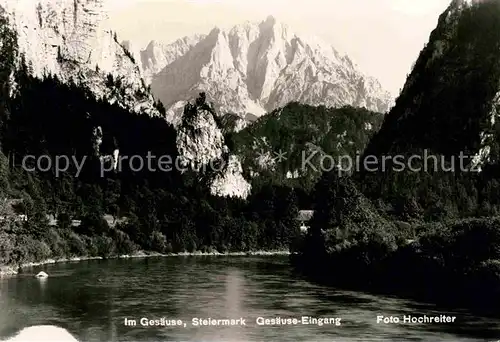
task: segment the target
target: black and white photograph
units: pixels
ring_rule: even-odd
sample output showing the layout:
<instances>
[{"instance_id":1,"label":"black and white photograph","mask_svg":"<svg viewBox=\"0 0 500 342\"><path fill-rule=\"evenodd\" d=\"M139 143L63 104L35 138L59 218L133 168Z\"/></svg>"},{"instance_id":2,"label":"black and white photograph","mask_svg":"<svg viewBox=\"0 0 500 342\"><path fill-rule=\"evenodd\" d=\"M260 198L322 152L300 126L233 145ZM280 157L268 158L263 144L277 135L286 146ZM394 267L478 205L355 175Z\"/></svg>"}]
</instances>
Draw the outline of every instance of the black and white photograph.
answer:
<instances>
[{"instance_id":1,"label":"black and white photograph","mask_svg":"<svg viewBox=\"0 0 500 342\"><path fill-rule=\"evenodd\" d=\"M0 0L0 342L500 342L500 0Z\"/></svg>"}]
</instances>

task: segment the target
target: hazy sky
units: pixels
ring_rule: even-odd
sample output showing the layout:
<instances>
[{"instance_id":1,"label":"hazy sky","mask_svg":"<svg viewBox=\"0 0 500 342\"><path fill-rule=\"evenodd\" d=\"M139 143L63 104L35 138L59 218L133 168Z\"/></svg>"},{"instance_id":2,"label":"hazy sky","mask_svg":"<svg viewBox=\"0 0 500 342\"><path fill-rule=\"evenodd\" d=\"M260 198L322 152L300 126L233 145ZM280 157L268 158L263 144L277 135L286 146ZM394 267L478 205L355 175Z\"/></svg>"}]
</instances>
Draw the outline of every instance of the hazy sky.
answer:
<instances>
[{"instance_id":1,"label":"hazy sky","mask_svg":"<svg viewBox=\"0 0 500 342\"><path fill-rule=\"evenodd\" d=\"M412 65L436 24L439 16L452 0L109 0L113 9L111 15L112 25L118 32L121 39L131 40L137 48L143 48L152 40L169 42L181 37L195 33L207 33L215 26L223 28L232 26L246 21L262 21L270 14L290 26L293 30L315 35L332 44L339 52L348 54L367 74L377 77L384 87L395 94L399 92Z\"/></svg>"}]
</instances>

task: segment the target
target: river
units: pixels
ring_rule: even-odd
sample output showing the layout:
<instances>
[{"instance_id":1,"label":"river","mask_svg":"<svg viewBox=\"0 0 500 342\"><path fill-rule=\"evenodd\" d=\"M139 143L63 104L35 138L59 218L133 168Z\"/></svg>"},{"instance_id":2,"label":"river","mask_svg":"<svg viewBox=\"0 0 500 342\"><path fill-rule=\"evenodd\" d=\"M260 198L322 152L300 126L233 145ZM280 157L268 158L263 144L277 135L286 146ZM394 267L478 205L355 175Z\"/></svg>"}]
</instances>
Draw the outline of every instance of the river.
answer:
<instances>
[{"instance_id":1,"label":"river","mask_svg":"<svg viewBox=\"0 0 500 342\"><path fill-rule=\"evenodd\" d=\"M50 325L64 328L80 341L171 341L278 342L387 341L496 341L500 339L500 325L498 320L477 317L464 311L441 310L432 306L401 299L338 290L313 284L302 279L293 273L286 257L177 257L91 261L50 265L32 269L17 277L0 279L0 340L11 338L22 329L34 325ZM402 323L404 315L455 316L455 323ZM233 326L193 326L193 318L206 319L241 319ZM297 318L298 325L259 325L256 321L278 317ZM182 320L180 326L143 326L144 320L160 320L163 316L168 320ZM317 318L332 318L329 325L303 324L302 316ZM398 317L400 323L376 323L379 315ZM40 280L32 276L41 269L47 272L50 278ZM334 318L340 318L340 325L336 325ZM316 322L306 318L304 323Z\"/></svg>"}]
</instances>

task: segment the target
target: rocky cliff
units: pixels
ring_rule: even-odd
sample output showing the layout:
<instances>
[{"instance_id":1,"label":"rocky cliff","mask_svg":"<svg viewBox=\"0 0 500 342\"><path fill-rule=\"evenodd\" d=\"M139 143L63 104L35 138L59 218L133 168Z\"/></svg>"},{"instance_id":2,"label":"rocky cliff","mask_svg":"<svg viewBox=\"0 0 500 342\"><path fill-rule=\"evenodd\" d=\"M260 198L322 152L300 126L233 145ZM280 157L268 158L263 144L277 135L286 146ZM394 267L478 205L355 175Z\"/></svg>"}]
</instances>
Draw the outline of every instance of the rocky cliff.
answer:
<instances>
[{"instance_id":1,"label":"rocky cliff","mask_svg":"<svg viewBox=\"0 0 500 342\"><path fill-rule=\"evenodd\" d=\"M51 73L66 82L71 80L91 89L93 93L134 111L151 115L160 115L154 105L154 100L143 81L141 71L133 56L118 41L118 37L108 25L108 14L105 2L100 0L59 0L47 1L25 0L0 0L0 5L3 9L13 30L17 33L19 53L24 55L27 63L33 74L40 77Z\"/></svg>"},{"instance_id":2,"label":"rocky cliff","mask_svg":"<svg viewBox=\"0 0 500 342\"><path fill-rule=\"evenodd\" d=\"M179 168L188 171L195 171L199 173L199 177L208 179L208 185L213 195L245 198L250 194L251 186L244 178L241 164L239 158L235 155L230 154L229 148L226 144L217 116L210 104L206 103L203 94L194 104L188 103L185 109L182 121L177 130L177 149L179 153Z\"/></svg>"},{"instance_id":3,"label":"rocky cliff","mask_svg":"<svg viewBox=\"0 0 500 342\"><path fill-rule=\"evenodd\" d=\"M426 149L434 153L449 156L462 154L474 157L468 160L470 165L481 165L498 158L498 124L500 97L500 2L493 0L474 1L470 0L454 0L440 17L436 28L430 35L429 41L419 56L394 107L388 115L381 129L372 141L365 153L378 155L414 152Z\"/></svg>"}]
</instances>

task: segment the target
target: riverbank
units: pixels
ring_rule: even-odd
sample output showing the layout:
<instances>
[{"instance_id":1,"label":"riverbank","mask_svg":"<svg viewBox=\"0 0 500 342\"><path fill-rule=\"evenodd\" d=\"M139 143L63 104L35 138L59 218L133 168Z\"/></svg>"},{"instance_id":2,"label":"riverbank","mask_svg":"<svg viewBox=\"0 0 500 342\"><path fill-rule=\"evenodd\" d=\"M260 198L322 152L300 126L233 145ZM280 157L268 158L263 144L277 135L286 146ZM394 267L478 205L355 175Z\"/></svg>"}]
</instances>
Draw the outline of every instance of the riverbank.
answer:
<instances>
[{"instance_id":1,"label":"riverbank","mask_svg":"<svg viewBox=\"0 0 500 342\"><path fill-rule=\"evenodd\" d=\"M482 313L498 315L498 308L500 302L500 217L467 219L436 225L421 226L423 232L414 243L402 244L395 249L388 248L384 240L370 240L365 243L347 244L342 248L333 248L323 240L307 239L301 254L292 258L292 264L310 280L339 288L404 297L450 307L461 307L478 311Z\"/></svg>"},{"instance_id":2,"label":"riverbank","mask_svg":"<svg viewBox=\"0 0 500 342\"><path fill-rule=\"evenodd\" d=\"M291 252L283 250L278 250L276 251L258 251L236 252L218 253L220 252L193 252L171 253L165 254L153 252L146 252L142 251L129 255L120 255L105 257L78 257L54 259L48 259L44 261L24 263L18 266L0 266L0 277L15 276L26 269L47 265L63 263L110 259L125 259L162 257L189 257L212 256L290 256Z\"/></svg>"},{"instance_id":3,"label":"riverbank","mask_svg":"<svg viewBox=\"0 0 500 342\"><path fill-rule=\"evenodd\" d=\"M298 280L285 263L286 257L184 257L98 261L47 266L50 276L45 283L29 276L9 278L9 285L0 286L0 306L5 314L2 321L3 334L0 339L13 337L15 332L36 324L56 324L67 329L81 341L107 341L114 340L127 342L174 341L235 341L255 342L259 341L358 342L362 339L392 342L413 341L470 342L493 341L500 336L498 321L458 310L449 310L397 298L333 289L326 294L324 286ZM191 323L195 317L220 317L221 308L229 308L230 313L246 319L247 327L238 327L242 340L236 340L234 327L209 325L195 327ZM377 324L377 315L395 315L403 319L402 315L423 316L457 316L455 323L439 324ZM159 316L180 318L193 328L186 329L163 326L141 326L140 317ZM277 317L306 317L310 324L293 327L256 325L258 317L271 318ZM136 320L136 327L117 324L120 317L136 312L127 316ZM54 339L48 330L47 335L53 341L67 341ZM329 325L325 318L331 318ZM340 322L340 327L332 321Z\"/></svg>"}]
</instances>

